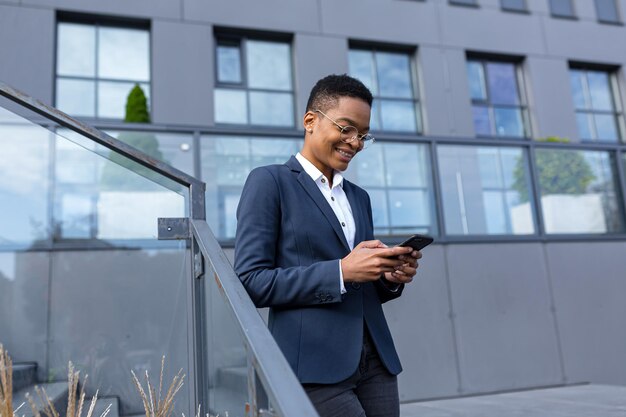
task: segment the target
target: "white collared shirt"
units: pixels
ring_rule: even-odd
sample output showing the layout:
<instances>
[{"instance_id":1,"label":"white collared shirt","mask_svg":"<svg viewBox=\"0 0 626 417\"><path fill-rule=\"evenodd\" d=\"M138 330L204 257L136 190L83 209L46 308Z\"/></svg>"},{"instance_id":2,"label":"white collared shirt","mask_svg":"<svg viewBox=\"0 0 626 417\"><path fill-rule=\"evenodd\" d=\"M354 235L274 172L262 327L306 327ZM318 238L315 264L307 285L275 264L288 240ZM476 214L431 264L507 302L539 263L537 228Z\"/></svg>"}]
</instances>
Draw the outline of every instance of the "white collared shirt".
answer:
<instances>
[{"instance_id":1,"label":"white collared shirt","mask_svg":"<svg viewBox=\"0 0 626 417\"><path fill-rule=\"evenodd\" d=\"M312 178L330 206L342 227L343 232L350 249L354 249L354 244L356 228L355 222L349 202L343 188L343 177L340 172L334 171L333 175L332 188L330 188L328 180L318 168L316 167L301 154L297 153L296 158L303 168L306 173ZM341 294L346 293L341 266L341 260L339 262L340 282Z\"/></svg>"}]
</instances>

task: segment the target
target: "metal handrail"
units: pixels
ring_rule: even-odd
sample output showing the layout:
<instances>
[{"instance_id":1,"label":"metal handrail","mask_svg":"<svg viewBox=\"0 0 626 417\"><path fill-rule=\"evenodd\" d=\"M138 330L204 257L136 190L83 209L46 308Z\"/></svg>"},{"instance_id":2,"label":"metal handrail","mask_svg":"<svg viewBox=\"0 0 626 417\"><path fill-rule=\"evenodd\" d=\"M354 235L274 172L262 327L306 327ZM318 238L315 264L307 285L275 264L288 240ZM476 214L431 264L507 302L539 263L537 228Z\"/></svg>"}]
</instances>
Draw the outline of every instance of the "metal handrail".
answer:
<instances>
[{"instance_id":1,"label":"metal handrail","mask_svg":"<svg viewBox=\"0 0 626 417\"><path fill-rule=\"evenodd\" d=\"M255 307L242 284L238 278L206 221L200 220L191 220L192 232L204 257L209 260L215 273L214 278L242 331L244 342L255 360L253 364L273 406L281 416L296 417L318 417L317 413L281 351Z\"/></svg>"},{"instance_id":2,"label":"metal handrail","mask_svg":"<svg viewBox=\"0 0 626 417\"><path fill-rule=\"evenodd\" d=\"M71 117L59 110L30 96L23 92L10 86L0 80L0 95L79 134L128 158L133 161L174 181L189 188L191 204L190 209L192 218L205 219L205 201L204 197L205 183L190 175L173 167L168 164L150 156L129 145Z\"/></svg>"}]
</instances>

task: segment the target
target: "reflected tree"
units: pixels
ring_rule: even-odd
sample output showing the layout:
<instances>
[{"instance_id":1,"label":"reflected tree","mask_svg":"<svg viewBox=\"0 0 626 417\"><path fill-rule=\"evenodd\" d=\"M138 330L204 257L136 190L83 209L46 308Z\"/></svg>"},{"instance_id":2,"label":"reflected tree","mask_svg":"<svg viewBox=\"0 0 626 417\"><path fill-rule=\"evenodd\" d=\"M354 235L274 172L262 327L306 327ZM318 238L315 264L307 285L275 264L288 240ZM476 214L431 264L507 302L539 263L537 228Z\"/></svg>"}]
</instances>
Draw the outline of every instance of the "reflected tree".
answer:
<instances>
[{"instance_id":1,"label":"reflected tree","mask_svg":"<svg viewBox=\"0 0 626 417\"><path fill-rule=\"evenodd\" d=\"M141 165L113 151L109 154L109 162L103 167L102 182L105 189L122 190L146 190L152 188L149 182L140 177L144 177L157 182L160 177L148 168ZM128 123L150 123L150 117L146 97L140 86L136 84L130 92L127 99L125 117L124 121ZM159 148L159 143L155 135L150 132L134 132L126 131L119 134L118 139L140 150L152 158L163 161L164 157Z\"/></svg>"},{"instance_id":2,"label":"reflected tree","mask_svg":"<svg viewBox=\"0 0 626 417\"><path fill-rule=\"evenodd\" d=\"M535 154L535 159L541 195L562 194L578 195L586 193L590 185L596 178L590 166L580 151L568 149L540 149ZM529 190L527 176L527 170L524 158L520 157L515 163L513 188L519 192L521 202L529 202ZM553 142L568 143L570 139L557 137L547 137L541 141L555 143Z\"/></svg>"}]
</instances>

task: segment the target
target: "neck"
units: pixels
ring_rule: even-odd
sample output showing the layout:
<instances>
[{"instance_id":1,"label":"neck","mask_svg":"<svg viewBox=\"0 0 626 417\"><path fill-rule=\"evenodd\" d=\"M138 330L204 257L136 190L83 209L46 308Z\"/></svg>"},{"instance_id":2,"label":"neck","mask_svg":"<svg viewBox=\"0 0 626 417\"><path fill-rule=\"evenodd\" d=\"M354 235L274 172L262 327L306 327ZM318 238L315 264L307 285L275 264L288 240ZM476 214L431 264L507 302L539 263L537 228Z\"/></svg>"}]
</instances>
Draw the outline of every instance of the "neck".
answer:
<instances>
[{"instance_id":1,"label":"neck","mask_svg":"<svg viewBox=\"0 0 626 417\"><path fill-rule=\"evenodd\" d=\"M303 156L310 162L318 169L322 172L322 173L327 179L330 187L332 188L332 183L334 174L333 169L322 164L318 161L303 148L299 153Z\"/></svg>"}]
</instances>

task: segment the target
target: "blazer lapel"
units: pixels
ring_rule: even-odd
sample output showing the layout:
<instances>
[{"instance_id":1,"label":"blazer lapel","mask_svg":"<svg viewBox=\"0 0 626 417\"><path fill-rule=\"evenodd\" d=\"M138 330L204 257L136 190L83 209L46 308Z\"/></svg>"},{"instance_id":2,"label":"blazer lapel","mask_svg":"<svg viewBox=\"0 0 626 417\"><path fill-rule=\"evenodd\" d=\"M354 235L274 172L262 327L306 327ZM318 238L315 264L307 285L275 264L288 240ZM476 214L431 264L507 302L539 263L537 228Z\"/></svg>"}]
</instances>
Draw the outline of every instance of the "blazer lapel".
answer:
<instances>
[{"instance_id":1,"label":"blazer lapel","mask_svg":"<svg viewBox=\"0 0 626 417\"><path fill-rule=\"evenodd\" d=\"M340 224L334 212L311 177L304 171L298 161L292 156L290 160L285 164L293 171L298 172L297 177L298 181L326 218L332 227L338 237L346 249L350 249Z\"/></svg>"},{"instance_id":2,"label":"blazer lapel","mask_svg":"<svg viewBox=\"0 0 626 417\"><path fill-rule=\"evenodd\" d=\"M353 185L344 178L343 185L343 190L347 197L353 216L356 230L354 242L355 246L366 239L366 231L367 225L362 222L367 221L367 217L363 210L363 204L357 200Z\"/></svg>"}]
</instances>

